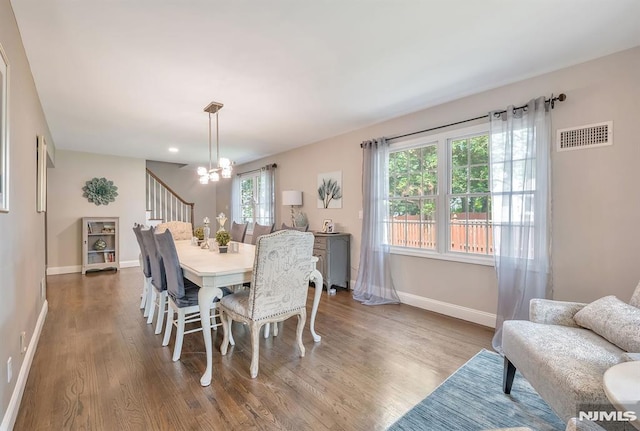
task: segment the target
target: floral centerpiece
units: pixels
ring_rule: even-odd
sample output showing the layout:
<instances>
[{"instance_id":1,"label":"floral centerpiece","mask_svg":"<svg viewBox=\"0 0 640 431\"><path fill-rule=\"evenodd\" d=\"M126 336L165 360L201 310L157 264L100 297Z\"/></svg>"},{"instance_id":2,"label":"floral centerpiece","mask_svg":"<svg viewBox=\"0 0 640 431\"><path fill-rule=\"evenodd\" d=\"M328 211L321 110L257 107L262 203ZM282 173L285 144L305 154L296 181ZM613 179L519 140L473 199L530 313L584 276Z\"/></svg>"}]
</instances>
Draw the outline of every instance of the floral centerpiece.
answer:
<instances>
[{"instance_id":1,"label":"floral centerpiece","mask_svg":"<svg viewBox=\"0 0 640 431\"><path fill-rule=\"evenodd\" d=\"M196 227L194 231L194 235L197 239L201 241L204 240L204 228L200 226L198 227Z\"/></svg>"},{"instance_id":2,"label":"floral centerpiece","mask_svg":"<svg viewBox=\"0 0 640 431\"><path fill-rule=\"evenodd\" d=\"M231 238L229 232L222 230L216 233L215 237L218 244L220 253L226 253L228 244L229 243Z\"/></svg>"}]
</instances>

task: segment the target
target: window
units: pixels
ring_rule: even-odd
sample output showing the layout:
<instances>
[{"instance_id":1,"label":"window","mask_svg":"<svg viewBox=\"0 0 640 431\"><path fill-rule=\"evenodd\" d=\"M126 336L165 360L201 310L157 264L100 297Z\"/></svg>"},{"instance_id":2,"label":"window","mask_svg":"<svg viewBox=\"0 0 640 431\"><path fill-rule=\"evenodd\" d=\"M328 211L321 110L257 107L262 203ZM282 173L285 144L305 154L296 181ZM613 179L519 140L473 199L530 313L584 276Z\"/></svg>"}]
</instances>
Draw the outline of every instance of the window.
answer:
<instances>
[{"instance_id":1,"label":"window","mask_svg":"<svg viewBox=\"0 0 640 431\"><path fill-rule=\"evenodd\" d=\"M492 253L489 177L489 140L488 133L459 139L449 140L448 148L450 156L450 192L448 198L449 202L450 240L447 244L450 251L471 253L487 255Z\"/></svg>"},{"instance_id":2,"label":"window","mask_svg":"<svg viewBox=\"0 0 640 431\"><path fill-rule=\"evenodd\" d=\"M487 126L479 126L414 140L396 143L391 146L388 162L389 192L387 227L387 242L393 247L393 252L414 254L424 249L424 255L465 260L490 257L493 253L492 244L491 201L489 186L489 139Z\"/></svg>"},{"instance_id":3,"label":"window","mask_svg":"<svg viewBox=\"0 0 640 431\"><path fill-rule=\"evenodd\" d=\"M264 180L259 172L247 175L241 176L240 181L240 219L241 223L258 223L262 225L267 225L273 223L270 213L267 210L268 203L266 202L268 198L265 192L265 187Z\"/></svg>"},{"instance_id":4,"label":"window","mask_svg":"<svg viewBox=\"0 0 640 431\"><path fill-rule=\"evenodd\" d=\"M389 236L390 244L408 247L435 249L437 236L436 232L437 180L437 145L433 143L419 147L396 151L389 153Z\"/></svg>"},{"instance_id":5,"label":"window","mask_svg":"<svg viewBox=\"0 0 640 431\"><path fill-rule=\"evenodd\" d=\"M268 165L263 168L246 173L240 174L234 182L233 189L233 220L239 223L249 223L248 233L252 233L254 223L265 225L269 225L274 223L274 179L275 165Z\"/></svg>"}]
</instances>

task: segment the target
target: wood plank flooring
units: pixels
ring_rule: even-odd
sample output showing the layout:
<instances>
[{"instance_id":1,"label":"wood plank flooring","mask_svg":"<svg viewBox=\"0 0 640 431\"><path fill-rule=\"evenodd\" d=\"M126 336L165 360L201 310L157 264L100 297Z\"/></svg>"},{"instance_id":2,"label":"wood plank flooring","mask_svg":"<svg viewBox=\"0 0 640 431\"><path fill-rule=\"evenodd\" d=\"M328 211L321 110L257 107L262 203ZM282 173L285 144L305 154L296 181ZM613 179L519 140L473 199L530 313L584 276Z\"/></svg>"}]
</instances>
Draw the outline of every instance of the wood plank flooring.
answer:
<instances>
[{"instance_id":1,"label":"wood plank flooring","mask_svg":"<svg viewBox=\"0 0 640 431\"><path fill-rule=\"evenodd\" d=\"M307 356L300 358L295 343L296 318L284 322L277 337L261 338L259 375L255 380L249 377L251 350L248 330L235 322L233 328L236 344L224 358L219 352L223 330L214 331L214 374L211 386L204 388L198 383L205 366L204 342L200 333L185 336L181 361L171 362L174 335L168 347L161 347L162 335L154 335L154 326L146 324L138 307L143 276L138 268L128 268L115 273L101 273L84 276L73 274L47 277L49 310L30 373L14 430L383 430L431 392L447 377L482 348L490 349L492 333L490 329L404 305L364 306L352 299L349 292L341 290L334 296L322 295L315 328L322 337L321 343L314 343L306 325L303 338ZM311 288L309 298L309 315L313 293Z\"/></svg>"}]
</instances>

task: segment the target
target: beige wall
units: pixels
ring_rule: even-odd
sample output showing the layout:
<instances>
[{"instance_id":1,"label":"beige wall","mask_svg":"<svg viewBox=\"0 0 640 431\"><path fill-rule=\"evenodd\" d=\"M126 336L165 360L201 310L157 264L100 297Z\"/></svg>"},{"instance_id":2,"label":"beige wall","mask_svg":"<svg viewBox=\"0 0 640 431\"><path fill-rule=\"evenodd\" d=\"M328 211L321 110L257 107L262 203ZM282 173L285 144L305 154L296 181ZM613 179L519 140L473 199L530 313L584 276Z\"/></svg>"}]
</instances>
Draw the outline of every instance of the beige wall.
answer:
<instances>
[{"instance_id":1,"label":"beige wall","mask_svg":"<svg viewBox=\"0 0 640 431\"><path fill-rule=\"evenodd\" d=\"M48 266L50 273L65 272L79 272L82 261L82 242L81 217L119 217L120 233L120 263L138 264L139 248L132 230L133 223L145 223L145 160L71 151L58 150L56 154L56 168L48 170L48 211L47 220ZM95 177L103 177L113 181L118 188L118 196L114 202L107 205L97 206L84 198L82 188L85 182Z\"/></svg>"},{"instance_id":2,"label":"beige wall","mask_svg":"<svg viewBox=\"0 0 640 431\"><path fill-rule=\"evenodd\" d=\"M569 99L555 108L552 114L554 137L556 129L614 120L614 146L552 154L553 174L553 280L556 299L587 301L612 293L627 301L640 276L640 267L636 262L640 252L640 230L635 220L640 212L640 200L637 196L637 186L640 182L640 140L635 126L640 115L640 81L636 78L640 65L640 47L624 52L454 101L274 156L237 168L237 173L271 162L278 164L277 190L298 189L304 192L304 210L308 215L312 229L319 229L322 219L331 217L341 230L352 233L352 279L356 275L359 258L361 222L357 217L361 206L361 151L358 144L363 140L383 136L393 136L478 116L490 110L504 108L511 104L522 104L534 97L565 92ZM492 267L405 256L393 255L392 269L398 290L411 295L495 314L497 298L496 278ZM316 177L319 172L343 171L343 209L317 209L315 202ZM218 193L218 207L228 205L229 195L228 184L221 184ZM279 221L288 219L288 208L279 206Z\"/></svg>"},{"instance_id":3,"label":"beige wall","mask_svg":"<svg viewBox=\"0 0 640 431\"><path fill-rule=\"evenodd\" d=\"M189 165L185 166L173 163L168 163L152 161L147 161L146 166L181 197L187 201L194 203L194 227L202 226L204 217L208 217L213 222L216 216L216 186L210 183L206 185L200 184L196 171L196 167Z\"/></svg>"},{"instance_id":4,"label":"beige wall","mask_svg":"<svg viewBox=\"0 0 640 431\"><path fill-rule=\"evenodd\" d=\"M17 379L26 357L20 350L20 332L26 332L27 343L31 342L39 315L45 302L40 293L40 283L45 274L44 213L36 213L36 135L43 135L53 144L41 106L9 0L0 0L0 42L9 60L9 93L10 197L10 212L0 214L0 289L2 297L0 301L0 420L9 421L8 405L16 387ZM7 383L7 359L12 357L13 375L11 382Z\"/></svg>"}]
</instances>

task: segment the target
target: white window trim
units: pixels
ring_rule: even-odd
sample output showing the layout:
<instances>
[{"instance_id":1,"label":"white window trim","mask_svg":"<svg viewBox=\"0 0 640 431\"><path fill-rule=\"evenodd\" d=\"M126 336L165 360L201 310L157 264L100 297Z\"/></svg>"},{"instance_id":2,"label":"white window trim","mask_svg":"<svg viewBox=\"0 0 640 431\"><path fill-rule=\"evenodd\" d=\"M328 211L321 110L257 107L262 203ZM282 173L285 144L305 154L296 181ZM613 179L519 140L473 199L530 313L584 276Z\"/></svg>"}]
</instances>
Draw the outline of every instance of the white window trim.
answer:
<instances>
[{"instance_id":1,"label":"white window trim","mask_svg":"<svg viewBox=\"0 0 640 431\"><path fill-rule=\"evenodd\" d=\"M402 151L413 148L436 144L438 161L438 184L436 198L436 224L438 232L436 250L397 246L389 246L392 254L434 259L489 266L495 266L494 255L467 254L448 250L447 244L450 240L449 224L445 222L450 216L450 209L448 203L450 185L449 175L451 167L451 159L448 149L450 140L459 139L485 133L489 134L489 123L478 125L405 140L390 144L390 152Z\"/></svg>"}]
</instances>

